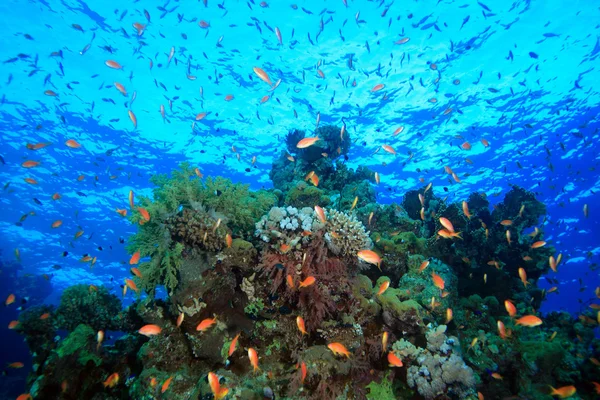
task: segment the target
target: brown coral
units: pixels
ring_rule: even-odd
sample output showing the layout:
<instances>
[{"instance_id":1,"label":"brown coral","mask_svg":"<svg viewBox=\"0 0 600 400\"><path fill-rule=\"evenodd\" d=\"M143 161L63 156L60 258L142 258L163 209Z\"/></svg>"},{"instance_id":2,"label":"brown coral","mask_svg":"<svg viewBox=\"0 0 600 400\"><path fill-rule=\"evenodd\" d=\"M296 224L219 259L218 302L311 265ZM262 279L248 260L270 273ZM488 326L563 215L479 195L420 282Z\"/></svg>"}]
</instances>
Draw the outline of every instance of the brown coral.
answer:
<instances>
[{"instance_id":1,"label":"brown coral","mask_svg":"<svg viewBox=\"0 0 600 400\"><path fill-rule=\"evenodd\" d=\"M178 214L167 219L166 223L173 239L177 242L183 243L186 247L199 248L210 251L220 251L225 245L225 239L226 235L229 231L225 224L224 218L213 211L206 211L204 208L200 207L196 209L185 209Z\"/></svg>"}]
</instances>

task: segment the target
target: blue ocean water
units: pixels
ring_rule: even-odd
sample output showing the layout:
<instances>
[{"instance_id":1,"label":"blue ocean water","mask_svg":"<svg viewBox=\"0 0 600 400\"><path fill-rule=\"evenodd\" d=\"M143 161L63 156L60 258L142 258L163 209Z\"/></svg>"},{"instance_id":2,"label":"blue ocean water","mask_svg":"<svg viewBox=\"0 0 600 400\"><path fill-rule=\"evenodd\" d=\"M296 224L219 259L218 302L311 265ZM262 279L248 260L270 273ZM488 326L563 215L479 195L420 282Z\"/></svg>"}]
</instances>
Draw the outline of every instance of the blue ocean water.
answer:
<instances>
[{"instance_id":1,"label":"blue ocean water","mask_svg":"<svg viewBox=\"0 0 600 400\"><path fill-rule=\"evenodd\" d=\"M515 184L535 193L549 211L541 224L546 238L565 258L558 271L538 283L541 288L559 287L543 304L541 311L566 310L576 315L586 308L600 282L598 274L598 170L600 9L594 1L470 1L238 1L4 1L0 4L2 63L0 67L0 229L3 271L20 263L19 272L3 273L0 298L14 292L18 299L29 298L23 307L42 302L57 304L63 289L77 283L105 285L118 295L124 278L130 276L124 241L137 230L114 210L128 207L128 194L151 196L150 175L169 172L186 160L207 176L223 176L257 189L273 187L268 175L274 158L285 148L284 137L290 129L314 130L317 124L345 125L354 142L346 162L350 167L367 166L382 176L376 195L381 205L399 201L405 193L431 182L435 193L452 201L463 201L473 192L485 193L493 205ZM28 352L19 335L4 327L18 315L14 307L2 310L0 332L7 349L0 357L1 364L28 359ZM260 66L278 86L273 90L252 69ZM461 180L459 184L443 171L449 165ZM27 373L9 372L10 386ZM86 255L98 258L93 267L79 260ZM29 169L21 165L29 160L40 164ZM397 155L381 150L382 145L392 146ZM66 140L76 140L82 147L69 147ZM27 144L49 143L34 151Z\"/></svg>"}]
</instances>

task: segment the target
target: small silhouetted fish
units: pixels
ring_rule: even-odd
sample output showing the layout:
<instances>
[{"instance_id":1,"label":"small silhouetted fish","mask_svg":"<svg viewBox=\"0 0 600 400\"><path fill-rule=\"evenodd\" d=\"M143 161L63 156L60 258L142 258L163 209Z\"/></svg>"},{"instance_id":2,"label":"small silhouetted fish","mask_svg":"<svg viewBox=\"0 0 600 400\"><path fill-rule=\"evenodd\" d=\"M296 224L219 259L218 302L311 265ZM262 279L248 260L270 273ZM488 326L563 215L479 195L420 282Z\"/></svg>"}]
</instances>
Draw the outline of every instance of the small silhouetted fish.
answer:
<instances>
[{"instance_id":1,"label":"small silhouetted fish","mask_svg":"<svg viewBox=\"0 0 600 400\"><path fill-rule=\"evenodd\" d=\"M76 194L83 197L87 197L87 195L85 193L81 192L76 192Z\"/></svg>"},{"instance_id":2,"label":"small silhouetted fish","mask_svg":"<svg viewBox=\"0 0 600 400\"><path fill-rule=\"evenodd\" d=\"M123 244L124 242L124 240L121 236L119 239L119 243Z\"/></svg>"},{"instance_id":3,"label":"small silhouetted fish","mask_svg":"<svg viewBox=\"0 0 600 400\"><path fill-rule=\"evenodd\" d=\"M103 250L102 246L98 246L98 248L96 248L100 251L104 251Z\"/></svg>"},{"instance_id":4,"label":"small silhouetted fish","mask_svg":"<svg viewBox=\"0 0 600 400\"><path fill-rule=\"evenodd\" d=\"M43 205L41 201L36 198L33 198L33 199L37 204L42 205Z\"/></svg>"},{"instance_id":5,"label":"small silhouetted fish","mask_svg":"<svg viewBox=\"0 0 600 400\"><path fill-rule=\"evenodd\" d=\"M63 257L65 257L69 255L68 251L64 251L62 254Z\"/></svg>"},{"instance_id":6,"label":"small silhouetted fish","mask_svg":"<svg viewBox=\"0 0 600 400\"><path fill-rule=\"evenodd\" d=\"M531 58L538 59L539 55L534 52L529 52L529 55Z\"/></svg>"},{"instance_id":7,"label":"small silhouetted fish","mask_svg":"<svg viewBox=\"0 0 600 400\"><path fill-rule=\"evenodd\" d=\"M5 161L3 157L1 155L0 158L0 162L4 165L5 165Z\"/></svg>"},{"instance_id":8,"label":"small silhouetted fish","mask_svg":"<svg viewBox=\"0 0 600 400\"><path fill-rule=\"evenodd\" d=\"M245 168L246 173L247 172L250 172L252 170L249 168Z\"/></svg>"},{"instance_id":9,"label":"small silhouetted fish","mask_svg":"<svg viewBox=\"0 0 600 400\"><path fill-rule=\"evenodd\" d=\"M215 190L214 194L217 196L221 196L222 192L219 190Z\"/></svg>"}]
</instances>

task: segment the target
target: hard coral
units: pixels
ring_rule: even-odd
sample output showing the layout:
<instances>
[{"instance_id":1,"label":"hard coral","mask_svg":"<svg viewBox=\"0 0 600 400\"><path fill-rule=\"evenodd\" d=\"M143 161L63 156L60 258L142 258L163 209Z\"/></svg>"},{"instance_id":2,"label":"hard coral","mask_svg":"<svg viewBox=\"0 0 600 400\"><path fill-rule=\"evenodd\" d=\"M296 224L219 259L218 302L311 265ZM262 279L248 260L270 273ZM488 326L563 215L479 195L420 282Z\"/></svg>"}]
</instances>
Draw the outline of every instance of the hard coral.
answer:
<instances>
[{"instance_id":1,"label":"hard coral","mask_svg":"<svg viewBox=\"0 0 600 400\"><path fill-rule=\"evenodd\" d=\"M460 355L460 347L458 339L454 337L449 337L445 335L446 326L442 325L435 329L430 329L427 333L427 348L416 347L409 342L402 340L395 342L392 350L404 361L409 365L407 371L407 381L409 386L417 389L420 395L427 399L433 399L442 394L462 399L469 398L476 398L475 381L472 370L464 362Z\"/></svg>"},{"instance_id":2,"label":"hard coral","mask_svg":"<svg viewBox=\"0 0 600 400\"><path fill-rule=\"evenodd\" d=\"M371 249L372 243L368 231L366 231L365 226L352 215L332 209L326 209L326 215L327 219L325 227L326 232L324 236L327 246L332 253L343 258L350 260L355 263L358 261L356 255L359 250ZM363 263L358 264L364 269L369 268L370 265Z\"/></svg>"},{"instance_id":3,"label":"hard coral","mask_svg":"<svg viewBox=\"0 0 600 400\"><path fill-rule=\"evenodd\" d=\"M259 237L264 242L269 243L271 248L279 250L283 244L293 248L301 243L305 243L309 241L310 235L323 227L323 224L317 218L313 209L307 207L300 210L289 205L287 208L279 207L273 207L268 214L262 217L260 221L256 223L256 230L255 235Z\"/></svg>"}]
</instances>

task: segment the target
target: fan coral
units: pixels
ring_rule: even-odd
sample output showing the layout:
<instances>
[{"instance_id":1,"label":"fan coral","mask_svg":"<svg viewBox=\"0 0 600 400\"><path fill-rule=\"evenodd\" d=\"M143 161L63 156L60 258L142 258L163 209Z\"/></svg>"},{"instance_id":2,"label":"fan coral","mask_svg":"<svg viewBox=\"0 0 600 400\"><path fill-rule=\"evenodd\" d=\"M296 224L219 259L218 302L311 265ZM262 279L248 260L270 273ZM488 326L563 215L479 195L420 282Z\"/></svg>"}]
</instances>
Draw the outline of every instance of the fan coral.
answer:
<instances>
[{"instance_id":1,"label":"fan coral","mask_svg":"<svg viewBox=\"0 0 600 400\"><path fill-rule=\"evenodd\" d=\"M335 255L342 256L346 256L356 261L356 253L361 250L372 248L372 243L368 233L362 223L356 219L355 215L351 215L332 209L327 209L326 213L327 217L325 239L328 247ZM364 269L369 268L369 265L361 262L359 265Z\"/></svg>"},{"instance_id":2,"label":"fan coral","mask_svg":"<svg viewBox=\"0 0 600 400\"><path fill-rule=\"evenodd\" d=\"M472 370L464 362L460 355L459 339L445 336L446 326L442 325L435 329L431 328L426 334L427 340L427 349L420 348L402 339L394 343L393 350L403 360L410 363L407 372L407 383L412 388L416 388L425 399L433 399L440 395L445 393L453 397L464 399L472 396L476 399L475 382Z\"/></svg>"},{"instance_id":3,"label":"fan coral","mask_svg":"<svg viewBox=\"0 0 600 400\"><path fill-rule=\"evenodd\" d=\"M316 217L313 209L307 207L300 210L289 205L287 208L279 207L273 207L268 214L262 217L260 221L256 223L256 231L255 235L265 242L270 243L272 248L279 250L282 244L288 245L293 248L302 242L307 243L311 233L318 231L324 226Z\"/></svg>"},{"instance_id":4,"label":"fan coral","mask_svg":"<svg viewBox=\"0 0 600 400\"><path fill-rule=\"evenodd\" d=\"M80 284L66 288L62 294L59 306L56 313L58 326L71 332L81 324L85 324L96 330L118 330L120 326L116 318L119 314L122 307L120 299L113 294L109 293L106 287L100 286L95 290L90 289L88 285Z\"/></svg>"}]
</instances>

